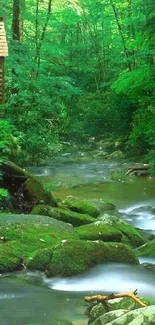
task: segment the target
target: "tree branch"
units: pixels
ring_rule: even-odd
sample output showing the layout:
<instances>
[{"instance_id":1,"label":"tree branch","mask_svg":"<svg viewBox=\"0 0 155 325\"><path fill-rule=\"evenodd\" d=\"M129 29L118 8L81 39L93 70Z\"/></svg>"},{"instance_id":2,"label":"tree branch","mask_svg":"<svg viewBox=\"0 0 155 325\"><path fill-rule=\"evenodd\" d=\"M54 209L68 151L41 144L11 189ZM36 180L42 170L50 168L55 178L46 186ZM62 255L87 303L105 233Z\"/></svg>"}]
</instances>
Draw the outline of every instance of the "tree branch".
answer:
<instances>
[{"instance_id":1,"label":"tree branch","mask_svg":"<svg viewBox=\"0 0 155 325\"><path fill-rule=\"evenodd\" d=\"M135 301L142 307L146 307L147 305L140 300L140 299L136 297L137 293L137 288L134 292L120 293L116 294L104 295L106 296L102 295L86 296L85 295L84 300L87 302L91 302L95 301L100 302L113 299L127 297L131 298Z\"/></svg>"}]
</instances>

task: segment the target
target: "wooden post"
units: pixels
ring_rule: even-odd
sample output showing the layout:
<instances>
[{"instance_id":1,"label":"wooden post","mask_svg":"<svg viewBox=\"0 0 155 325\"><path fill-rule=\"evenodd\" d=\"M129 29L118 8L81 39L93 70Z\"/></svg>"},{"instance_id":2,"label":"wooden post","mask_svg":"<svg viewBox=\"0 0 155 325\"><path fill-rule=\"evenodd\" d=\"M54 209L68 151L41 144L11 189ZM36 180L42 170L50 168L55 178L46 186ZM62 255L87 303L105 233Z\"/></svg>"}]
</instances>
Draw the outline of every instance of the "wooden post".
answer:
<instances>
[{"instance_id":1,"label":"wooden post","mask_svg":"<svg viewBox=\"0 0 155 325\"><path fill-rule=\"evenodd\" d=\"M8 49L7 45L5 29L4 24L3 17L0 17L0 116L4 116L5 114L4 103L5 105L5 95L4 78L4 65L5 57L8 56Z\"/></svg>"}]
</instances>

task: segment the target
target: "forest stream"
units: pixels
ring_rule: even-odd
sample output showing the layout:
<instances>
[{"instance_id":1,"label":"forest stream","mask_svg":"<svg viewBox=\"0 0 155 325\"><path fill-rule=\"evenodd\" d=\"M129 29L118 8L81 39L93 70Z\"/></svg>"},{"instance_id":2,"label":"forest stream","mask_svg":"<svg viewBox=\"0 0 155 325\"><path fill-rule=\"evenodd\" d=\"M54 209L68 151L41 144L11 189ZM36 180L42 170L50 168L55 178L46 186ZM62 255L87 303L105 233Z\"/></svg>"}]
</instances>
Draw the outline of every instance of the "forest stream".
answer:
<instances>
[{"instance_id":1,"label":"forest stream","mask_svg":"<svg viewBox=\"0 0 155 325\"><path fill-rule=\"evenodd\" d=\"M48 325L53 318L64 318L69 320L76 325L87 325L87 317L85 313L87 306L83 299L85 293L107 293L138 290L138 295L155 298L155 291L154 274L138 266L131 266L119 264L105 264L96 267L85 274L71 278L47 278L40 272L29 272L25 271L2 275L0 279L1 289L0 295L1 317L0 325L20 325L33 324ZM40 167L29 167L28 170L39 177L44 184L53 184L53 195L57 198L64 198L69 195L88 199L98 207L104 200L115 204L117 209L123 218L133 225L151 234L155 234L155 215L150 211L149 207L155 207L155 181L151 178L129 178L126 180L111 181L111 171L118 166L125 170L129 164L125 162L90 161L74 162L69 154L62 157L57 164ZM148 262L155 263L155 261L151 260L141 259L140 262ZM132 210L142 207L143 208L135 210L133 217Z\"/></svg>"}]
</instances>

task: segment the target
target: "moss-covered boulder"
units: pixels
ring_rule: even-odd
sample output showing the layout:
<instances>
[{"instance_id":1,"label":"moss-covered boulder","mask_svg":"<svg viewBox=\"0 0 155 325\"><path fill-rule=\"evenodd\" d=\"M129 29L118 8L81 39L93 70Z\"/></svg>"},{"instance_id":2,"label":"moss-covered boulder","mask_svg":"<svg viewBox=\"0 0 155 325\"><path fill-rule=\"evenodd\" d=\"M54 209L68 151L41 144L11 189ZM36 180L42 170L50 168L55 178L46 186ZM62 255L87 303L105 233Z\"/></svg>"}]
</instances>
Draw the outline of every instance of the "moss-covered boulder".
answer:
<instances>
[{"instance_id":1,"label":"moss-covered boulder","mask_svg":"<svg viewBox=\"0 0 155 325\"><path fill-rule=\"evenodd\" d=\"M90 223L94 221L95 219L92 217L88 215L74 212L66 208L54 208L50 206L40 205L38 205L34 207L31 212L32 214L41 215L45 215L67 223L71 223L74 226L79 226L81 225Z\"/></svg>"},{"instance_id":2,"label":"moss-covered boulder","mask_svg":"<svg viewBox=\"0 0 155 325\"><path fill-rule=\"evenodd\" d=\"M17 241L7 241L9 242L4 242L0 243L0 273L11 272L17 270L20 266L22 262L22 251L20 245L21 244Z\"/></svg>"},{"instance_id":3,"label":"moss-covered boulder","mask_svg":"<svg viewBox=\"0 0 155 325\"><path fill-rule=\"evenodd\" d=\"M79 274L88 270L94 266L102 263L106 263L111 262L137 264L139 263L132 250L127 247L127 246L120 243L105 243L101 241L94 241L72 240L65 240L67 241L62 241L58 244L54 248L51 262L48 264L46 272L48 276L69 276Z\"/></svg>"},{"instance_id":4,"label":"moss-covered boulder","mask_svg":"<svg viewBox=\"0 0 155 325\"><path fill-rule=\"evenodd\" d=\"M12 162L7 162L1 167L3 174L3 178L0 182L0 187L6 188L9 192L10 194L16 196L14 197L19 198L19 206L23 212L24 208L27 204L29 208L36 204L40 202L48 204L50 204L53 206L57 206L57 204L52 195L50 191L46 191L43 186L39 179L24 169L18 166Z\"/></svg>"},{"instance_id":5,"label":"moss-covered boulder","mask_svg":"<svg viewBox=\"0 0 155 325\"><path fill-rule=\"evenodd\" d=\"M142 325L154 325L155 323L155 306L146 306L148 307L139 308L128 312L127 310L120 309L118 310L109 312L101 316L95 320L92 324L95 325Z\"/></svg>"},{"instance_id":6,"label":"moss-covered boulder","mask_svg":"<svg viewBox=\"0 0 155 325\"><path fill-rule=\"evenodd\" d=\"M78 234L80 238L80 239L87 240L99 240L115 242L120 242L122 238L122 233L117 229L109 225L101 223L93 223L86 225L75 228L75 230Z\"/></svg>"},{"instance_id":7,"label":"moss-covered boulder","mask_svg":"<svg viewBox=\"0 0 155 325\"><path fill-rule=\"evenodd\" d=\"M4 237L8 242L16 241L21 248L22 254L26 264L33 254L38 250L47 248L51 248L62 239L79 239L78 234L75 233L72 225L64 223L60 221L55 220L55 219L44 216L26 215L0 215L0 237Z\"/></svg>"},{"instance_id":8,"label":"moss-covered boulder","mask_svg":"<svg viewBox=\"0 0 155 325\"><path fill-rule=\"evenodd\" d=\"M87 314L89 319L88 324L91 324L101 316L107 313L108 312L119 310L126 310L126 312L137 309L141 308L141 306L131 298L126 297L124 298L110 299L101 303L98 303L90 305L88 308ZM141 301L147 305L147 306L154 305L155 305L155 300L153 300L150 298L145 298L139 297Z\"/></svg>"},{"instance_id":9,"label":"moss-covered boulder","mask_svg":"<svg viewBox=\"0 0 155 325\"><path fill-rule=\"evenodd\" d=\"M60 219L59 214L51 205L37 204L39 205L36 205L32 208L31 213L31 214L36 215L40 215L47 216L51 217L55 219Z\"/></svg>"},{"instance_id":10,"label":"moss-covered boulder","mask_svg":"<svg viewBox=\"0 0 155 325\"><path fill-rule=\"evenodd\" d=\"M111 160L119 160L125 158L125 156L121 150L117 150L108 155L108 159Z\"/></svg>"},{"instance_id":11,"label":"moss-covered boulder","mask_svg":"<svg viewBox=\"0 0 155 325\"><path fill-rule=\"evenodd\" d=\"M51 248L44 248L46 249L41 249L35 253L33 257L31 258L27 264L27 268L32 270L36 270L45 271L49 263L51 262L53 253L53 249Z\"/></svg>"},{"instance_id":12,"label":"moss-covered boulder","mask_svg":"<svg viewBox=\"0 0 155 325\"><path fill-rule=\"evenodd\" d=\"M96 221L96 224L100 225L103 224L103 225L107 224L119 230L122 234L122 243L124 243L133 247L138 247L142 245L146 242L145 238L143 238L139 231L131 225L119 217L114 215L110 215L107 213L105 214L103 214L100 218L100 220Z\"/></svg>"},{"instance_id":13,"label":"moss-covered boulder","mask_svg":"<svg viewBox=\"0 0 155 325\"><path fill-rule=\"evenodd\" d=\"M62 202L66 207L75 212L77 212L83 214L87 214L95 218L96 217L98 217L100 213L98 209L90 203L89 202L85 200L77 199L75 197L71 196L69 196Z\"/></svg>"},{"instance_id":14,"label":"moss-covered boulder","mask_svg":"<svg viewBox=\"0 0 155 325\"><path fill-rule=\"evenodd\" d=\"M151 241L146 243L140 247L136 250L136 255L139 257L150 257L154 258L155 256L155 239Z\"/></svg>"},{"instance_id":15,"label":"moss-covered boulder","mask_svg":"<svg viewBox=\"0 0 155 325\"><path fill-rule=\"evenodd\" d=\"M94 222L95 219L89 215L85 214L83 214L71 211L69 209L55 208L54 207L54 211L58 213L58 215L57 219L65 222L70 223L74 226L78 226L91 223Z\"/></svg>"}]
</instances>

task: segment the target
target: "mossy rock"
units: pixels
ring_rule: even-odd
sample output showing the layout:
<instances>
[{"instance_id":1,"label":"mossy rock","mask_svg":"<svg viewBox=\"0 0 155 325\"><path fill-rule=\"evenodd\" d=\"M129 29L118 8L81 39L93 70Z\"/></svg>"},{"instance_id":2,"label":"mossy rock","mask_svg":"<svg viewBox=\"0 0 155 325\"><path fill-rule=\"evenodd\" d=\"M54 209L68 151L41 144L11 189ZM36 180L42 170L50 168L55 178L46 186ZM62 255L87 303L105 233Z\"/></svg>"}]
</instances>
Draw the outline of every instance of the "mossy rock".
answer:
<instances>
[{"instance_id":1,"label":"mossy rock","mask_svg":"<svg viewBox=\"0 0 155 325\"><path fill-rule=\"evenodd\" d=\"M136 309L141 308L141 306L131 298L126 297L124 298L110 299L101 303L92 304L89 308L88 310L89 324L90 324L94 321L99 317L103 315L108 312L116 310L123 309L128 311ZM148 306L153 305L155 305L155 300L148 298L143 297L139 297L140 300Z\"/></svg>"},{"instance_id":2,"label":"mossy rock","mask_svg":"<svg viewBox=\"0 0 155 325\"><path fill-rule=\"evenodd\" d=\"M73 325L71 322L65 319L62 319L56 318L52 320L49 325Z\"/></svg>"},{"instance_id":3,"label":"mossy rock","mask_svg":"<svg viewBox=\"0 0 155 325\"><path fill-rule=\"evenodd\" d=\"M109 312L101 316L95 320L92 324L93 325L141 325L154 325L155 323L155 306L146 306L148 307L139 308L128 312L127 310L120 309Z\"/></svg>"},{"instance_id":4,"label":"mossy rock","mask_svg":"<svg viewBox=\"0 0 155 325\"><path fill-rule=\"evenodd\" d=\"M114 215L105 214L103 215L102 215L99 221L96 221L96 224L107 224L113 227L118 230L122 233L122 243L129 245L132 247L138 247L142 245L146 242L145 238L143 238L139 231L131 225L119 217Z\"/></svg>"},{"instance_id":5,"label":"mossy rock","mask_svg":"<svg viewBox=\"0 0 155 325\"><path fill-rule=\"evenodd\" d=\"M87 240L99 240L115 242L120 242L122 238L122 234L120 231L113 227L106 224L100 224L92 223L87 225L86 225L75 228L75 230L78 234L80 238L80 239Z\"/></svg>"},{"instance_id":6,"label":"mossy rock","mask_svg":"<svg viewBox=\"0 0 155 325\"><path fill-rule=\"evenodd\" d=\"M119 160L125 158L125 157L124 153L120 150L117 150L108 155L108 159L111 160L117 160L118 159Z\"/></svg>"},{"instance_id":7,"label":"mossy rock","mask_svg":"<svg viewBox=\"0 0 155 325\"><path fill-rule=\"evenodd\" d=\"M31 213L31 214L36 215L42 215L51 217L55 219L59 219L59 213L53 209L53 207L49 205L37 204L39 205L35 205L32 210Z\"/></svg>"},{"instance_id":8,"label":"mossy rock","mask_svg":"<svg viewBox=\"0 0 155 325\"><path fill-rule=\"evenodd\" d=\"M57 208L53 208L54 211L57 212L57 216L55 213L55 218L64 222L70 223L74 226L78 226L91 223L94 222L95 219L89 215L85 214L78 213L73 211L68 210L70 209Z\"/></svg>"},{"instance_id":9,"label":"mossy rock","mask_svg":"<svg viewBox=\"0 0 155 325\"><path fill-rule=\"evenodd\" d=\"M154 259L155 255L155 240L153 240L151 241L146 243L140 247L136 250L136 255L139 257L143 256L144 257L153 257Z\"/></svg>"},{"instance_id":10,"label":"mossy rock","mask_svg":"<svg viewBox=\"0 0 155 325\"><path fill-rule=\"evenodd\" d=\"M66 240L56 245L53 251L53 254L51 262L47 267L47 272L46 272L48 276L70 276L74 275L79 274L88 270L94 266L103 263L113 262L122 263L139 264L139 262L132 250L127 247L127 246L120 243L106 243L99 241L94 241L72 240Z\"/></svg>"},{"instance_id":11,"label":"mossy rock","mask_svg":"<svg viewBox=\"0 0 155 325\"><path fill-rule=\"evenodd\" d=\"M60 221L55 220L55 219L44 216L24 215L0 215L0 237L5 237L8 241L12 241L16 240L21 247L22 255L26 263L34 254L37 251L44 248L52 248L58 242L63 239L79 239L78 234L75 233L72 225L64 223Z\"/></svg>"},{"instance_id":12,"label":"mossy rock","mask_svg":"<svg viewBox=\"0 0 155 325\"><path fill-rule=\"evenodd\" d=\"M62 202L66 207L75 212L77 212L83 214L87 214L95 218L99 216L100 213L97 208L87 201L85 200L77 199L71 196L69 197L68 197Z\"/></svg>"},{"instance_id":13,"label":"mossy rock","mask_svg":"<svg viewBox=\"0 0 155 325\"><path fill-rule=\"evenodd\" d=\"M0 182L1 187L5 188L13 195L15 195L19 190L22 191L23 201L28 202L30 206L32 206L40 202L41 201L47 204L51 204L53 206L57 206L57 204L52 195L50 191L46 191L43 186L39 179L24 169L18 166L12 162L8 162L4 164L3 164L1 168L3 173L3 178Z\"/></svg>"},{"instance_id":14,"label":"mossy rock","mask_svg":"<svg viewBox=\"0 0 155 325\"><path fill-rule=\"evenodd\" d=\"M22 251L20 245L21 244L17 241L7 241L9 242L0 243L0 272L3 273L8 272L12 272L16 270L20 267L22 260Z\"/></svg>"},{"instance_id":15,"label":"mossy rock","mask_svg":"<svg viewBox=\"0 0 155 325\"><path fill-rule=\"evenodd\" d=\"M77 226L90 223L94 221L95 219L88 215L84 214L77 213L69 210L70 209L64 208L54 208L50 206L42 205L37 205L32 209L31 213L33 214L40 215L44 215L60 220L64 222L70 223L74 226Z\"/></svg>"},{"instance_id":16,"label":"mossy rock","mask_svg":"<svg viewBox=\"0 0 155 325\"><path fill-rule=\"evenodd\" d=\"M35 270L45 271L47 267L47 266L51 261L53 253L53 250L48 248L46 248L41 250L40 250L35 253L34 255L30 260L27 265L28 269Z\"/></svg>"}]
</instances>

